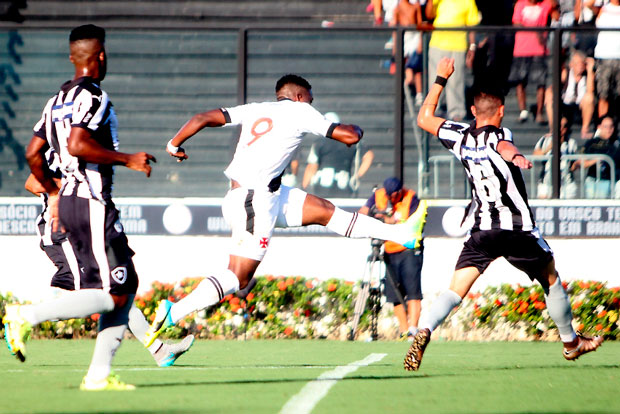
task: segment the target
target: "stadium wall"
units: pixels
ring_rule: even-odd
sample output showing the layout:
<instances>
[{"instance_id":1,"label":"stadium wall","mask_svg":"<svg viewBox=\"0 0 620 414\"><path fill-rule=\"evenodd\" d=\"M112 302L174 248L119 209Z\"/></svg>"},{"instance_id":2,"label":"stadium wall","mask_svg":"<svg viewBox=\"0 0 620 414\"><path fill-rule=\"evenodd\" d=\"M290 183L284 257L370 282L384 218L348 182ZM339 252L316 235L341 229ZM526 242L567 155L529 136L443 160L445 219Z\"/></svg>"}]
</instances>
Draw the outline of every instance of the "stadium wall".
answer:
<instances>
[{"instance_id":1,"label":"stadium wall","mask_svg":"<svg viewBox=\"0 0 620 414\"><path fill-rule=\"evenodd\" d=\"M620 224L620 203L588 201L548 202L533 201L532 205L540 227L547 232L546 238L554 251L560 276L565 280L581 279L607 282L608 286L620 286L620 271L615 261L620 239L615 230ZM368 239L349 239L322 233L292 234L288 232L272 238L269 251L258 270L257 275L296 276L324 279L334 278L357 280L363 277L371 247ZM131 246L136 253L135 262L141 280L140 291L147 290L153 281L172 282L188 277L205 276L227 265L229 240L224 231L221 235L142 235L128 232ZM11 292L21 300L38 300L50 294L49 280L54 271L53 265L38 247L38 237L29 232L36 209L36 199L28 199L31 208L20 199L0 200L0 247L3 259L0 263L0 293ZM423 289L428 297L447 287L462 245L464 228L459 227L464 201L444 201L434 200L430 209L428 228L430 233L425 240L425 258L423 272ZM473 288L480 291L487 286L508 283L528 285L530 280L523 273L513 268L502 258L493 263ZM178 202L168 215L168 227L177 231L187 225L187 217L183 218ZM136 212L125 199L117 202L131 218L134 231L143 229ZM341 206L348 209L356 209L363 200L349 200ZM23 235L7 234L6 229L25 229ZM160 221L166 222L165 208ZM170 215L179 219L170 223ZM213 199L207 202L217 204L218 200Z\"/></svg>"}]
</instances>

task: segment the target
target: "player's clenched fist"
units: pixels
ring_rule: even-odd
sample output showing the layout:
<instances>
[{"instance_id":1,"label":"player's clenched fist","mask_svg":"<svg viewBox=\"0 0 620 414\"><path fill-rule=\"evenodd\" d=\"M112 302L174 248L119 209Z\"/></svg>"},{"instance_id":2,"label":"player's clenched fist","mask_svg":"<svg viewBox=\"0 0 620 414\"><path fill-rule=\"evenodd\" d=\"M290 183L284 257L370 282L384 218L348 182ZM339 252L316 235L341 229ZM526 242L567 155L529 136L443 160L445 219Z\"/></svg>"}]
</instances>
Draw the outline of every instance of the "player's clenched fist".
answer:
<instances>
[{"instance_id":1,"label":"player's clenched fist","mask_svg":"<svg viewBox=\"0 0 620 414\"><path fill-rule=\"evenodd\" d=\"M128 168L145 173L148 178L150 175L152 168L150 165L150 161L156 162L155 157L147 153L143 152L139 152L130 155L129 159L126 165Z\"/></svg>"},{"instance_id":2,"label":"player's clenched fist","mask_svg":"<svg viewBox=\"0 0 620 414\"><path fill-rule=\"evenodd\" d=\"M449 58L443 57L439 62L437 68L437 75L446 78L446 79L450 77L454 71L454 58Z\"/></svg>"}]
</instances>

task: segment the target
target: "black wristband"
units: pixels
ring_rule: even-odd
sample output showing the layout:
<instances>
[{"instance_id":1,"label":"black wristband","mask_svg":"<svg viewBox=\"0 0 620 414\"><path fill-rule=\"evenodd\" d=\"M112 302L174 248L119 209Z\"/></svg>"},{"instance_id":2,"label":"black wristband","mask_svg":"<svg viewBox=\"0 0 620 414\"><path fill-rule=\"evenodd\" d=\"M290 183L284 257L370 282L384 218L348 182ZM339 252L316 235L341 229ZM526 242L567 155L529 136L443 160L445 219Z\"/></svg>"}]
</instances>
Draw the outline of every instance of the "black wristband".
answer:
<instances>
[{"instance_id":1,"label":"black wristband","mask_svg":"<svg viewBox=\"0 0 620 414\"><path fill-rule=\"evenodd\" d=\"M447 78L440 76L436 76L435 83L443 87L445 87L447 83Z\"/></svg>"},{"instance_id":2,"label":"black wristband","mask_svg":"<svg viewBox=\"0 0 620 414\"><path fill-rule=\"evenodd\" d=\"M520 156L525 158L523 154L519 153L515 153L517 154L514 154L511 160L512 163L518 155L519 156Z\"/></svg>"}]
</instances>

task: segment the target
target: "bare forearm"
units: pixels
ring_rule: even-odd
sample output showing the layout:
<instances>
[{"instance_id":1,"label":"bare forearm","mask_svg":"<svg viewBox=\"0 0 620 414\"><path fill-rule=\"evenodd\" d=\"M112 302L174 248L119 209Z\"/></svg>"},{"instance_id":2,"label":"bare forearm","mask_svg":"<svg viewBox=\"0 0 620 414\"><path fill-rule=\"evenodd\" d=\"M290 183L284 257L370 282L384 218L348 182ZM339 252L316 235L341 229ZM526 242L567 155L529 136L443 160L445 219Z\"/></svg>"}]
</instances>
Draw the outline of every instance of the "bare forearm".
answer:
<instances>
[{"instance_id":1,"label":"bare forearm","mask_svg":"<svg viewBox=\"0 0 620 414\"><path fill-rule=\"evenodd\" d=\"M96 164L115 165L125 165L129 162L130 154L128 154L108 149L104 147L92 138L82 137L74 140L70 139L68 147L69 153L83 161Z\"/></svg>"},{"instance_id":2,"label":"bare forearm","mask_svg":"<svg viewBox=\"0 0 620 414\"><path fill-rule=\"evenodd\" d=\"M172 139L171 144L177 147L181 146L188 139L206 127L218 127L224 125L226 122L224 115L220 109L216 109L207 112L196 114L182 126Z\"/></svg>"}]
</instances>

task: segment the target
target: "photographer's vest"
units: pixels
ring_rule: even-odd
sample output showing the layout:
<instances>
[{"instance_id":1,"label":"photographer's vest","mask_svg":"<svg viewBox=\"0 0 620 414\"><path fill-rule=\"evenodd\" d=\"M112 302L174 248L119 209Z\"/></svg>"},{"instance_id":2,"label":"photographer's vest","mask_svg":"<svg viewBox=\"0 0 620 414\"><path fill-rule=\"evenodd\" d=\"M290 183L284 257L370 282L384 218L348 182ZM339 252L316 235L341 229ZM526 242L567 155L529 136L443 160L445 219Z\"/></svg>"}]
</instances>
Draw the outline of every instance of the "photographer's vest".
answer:
<instances>
[{"instance_id":1,"label":"photographer's vest","mask_svg":"<svg viewBox=\"0 0 620 414\"><path fill-rule=\"evenodd\" d=\"M406 192L402 200L393 207L393 214L399 213L402 223L410 216L410 210L412 201L416 192L410 189L405 191ZM389 198L384 188L380 188L375 191L375 205L379 211L386 211L389 204ZM406 247L392 241L385 241L384 247L385 253L397 253L406 250Z\"/></svg>"}]
</instances>

